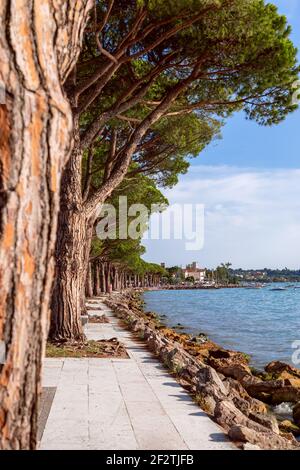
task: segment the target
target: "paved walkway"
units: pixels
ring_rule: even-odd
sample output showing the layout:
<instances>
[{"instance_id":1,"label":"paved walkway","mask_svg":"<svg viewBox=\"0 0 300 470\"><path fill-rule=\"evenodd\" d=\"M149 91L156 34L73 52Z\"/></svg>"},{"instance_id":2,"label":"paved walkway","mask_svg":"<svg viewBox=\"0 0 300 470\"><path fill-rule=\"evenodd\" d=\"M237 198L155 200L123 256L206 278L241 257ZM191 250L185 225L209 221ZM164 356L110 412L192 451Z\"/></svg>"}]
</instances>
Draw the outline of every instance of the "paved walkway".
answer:
<instances>
[{"instance_id":1,"label":"paved walkway","mask_svg":"<svg viewBox=\"0 0 300 470\"><path fill-rule=\"evenodd\" d=\"M107 339L116 337L124 343L130 358L126 359L68 358L45 359L43 386L56 390L39 449L95 449L118 450L146 449L169 450L192 449L234 449L222 431L192 400L185 390L171 377L152 354L129 332L119 327L117 319L112 311L100 300L89 304L95 310L89 310L90 314L106 314L111 323L103 324L92 323L87 325L86 332L88 339Z\"/></svg>"}]
</instances>

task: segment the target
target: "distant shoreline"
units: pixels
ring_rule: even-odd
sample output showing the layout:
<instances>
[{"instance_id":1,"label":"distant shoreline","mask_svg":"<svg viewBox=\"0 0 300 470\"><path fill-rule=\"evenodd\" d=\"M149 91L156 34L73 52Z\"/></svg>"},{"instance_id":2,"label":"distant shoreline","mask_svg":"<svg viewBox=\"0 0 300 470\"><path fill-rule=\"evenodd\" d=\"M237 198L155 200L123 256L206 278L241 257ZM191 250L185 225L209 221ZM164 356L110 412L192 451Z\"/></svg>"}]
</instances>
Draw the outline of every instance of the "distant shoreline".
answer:
<instances>
[{"instance_id":1,"label":"distant shoreline","mask_svg":"<svg viewBox=\"0 0 300 470\"><path fill-rule=\"evenodd\" d=\"M242 286L234 284L230 284L228 285L224 284L224 285L211 286L197 285L170 285L160 286L148 287L144 287L143 290L148 291L169 290L205 290L214 289L214 290L226 288L242 288L245 286Z\"/></svg>"},{"instance_id":2,"label":"distant shoreline","mask_svg":"<svg viewBox=\"0 0 300 470\"><path fill-rule=\"evenodd\" d=\"M222 284L220 283L216 285L212 285L194 284L196 285L188 284L169 284L158 286L151 286L143 287L143 290L148 291L171 290L204 290L215 289L213 290L229 288L230 289L240 288L249 289L261 289L267 285L278 284L299 284L299 281L293 281L295 282L287 281L271 281L270 280L262 282L246 282L243 284Z\"/></svg>"}]
</instances>

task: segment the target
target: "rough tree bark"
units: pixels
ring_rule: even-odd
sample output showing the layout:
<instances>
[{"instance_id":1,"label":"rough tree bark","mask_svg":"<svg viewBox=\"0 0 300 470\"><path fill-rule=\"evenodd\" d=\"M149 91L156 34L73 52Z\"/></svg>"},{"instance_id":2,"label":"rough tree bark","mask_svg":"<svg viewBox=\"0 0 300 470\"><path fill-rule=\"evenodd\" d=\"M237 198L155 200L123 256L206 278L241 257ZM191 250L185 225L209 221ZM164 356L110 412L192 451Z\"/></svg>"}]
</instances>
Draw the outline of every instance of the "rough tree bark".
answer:
<instances>
[{"instance_id":1,"label":"rough tree bark","mask_svg":"<svg viewBox=\"0 0 300 470\"><path fill-rule=\"evenodd\" d=\"M106 287L105 269L104 263L105 262L101 262L101 292L104 293L105 293L107 288Z\"/></svg>"},{"instance_id":2,"label":"rough tree bark","mask_svg":"<svg viewBox=\"0 0 300 470\"><path fill-rule=\"evenodd\" d=\"M94 294L93 289L93 275L94 277L93 270L94 272L93 267L91 263L89 263L88 270L86 278L85 295L88 299L89 298L93 297Z\"/></svg>"},{"instance_id":3,"label":"rough tree bark","mask_svg":"<svg viewBox=\"0 0 300 470\"><path fill-rule=\"evenodd\" d=\"M81 173L81 153L76 142L72 156L69 160L63 172L60 199L60 205L55 252L56 266L56 272L51 301L51 319L49 337L52 341L80 341L84 340L84 336L80 317L81 313L82 294L85 287L86 271L87 266L84 265L87 237L87 218L82 206Z\"/></svg>"},{"instance_id":4,"label":"rough tree bark","mask_svg":"<svg viewBox=\"0 0 300 470\"><path fill-rule=\"evenodd\" d=\"M100 280L100 263L98 259L96 259L93 264L93 293L96 297L97 296L101 295Z\"/></svg>"},{"instance_id":5,"label":"rough tree bark","mask_svg":"<svg viewBox=\"0 0 300 470\"><path fill-rule=\"evenodd\" d=\"M0 0L0 86L5 88L5 103L1 105L0 116L0 285L0 340L6 343L6 361L0 368L0 449L34 449L36 444L37 412L41 365L48 325L48 313L49 297L53 276L53 251L56 233L61 171L69 156L72 144L72 113L61 86L76 62L91 2L87 0L75 0L69 3L62 0Z\"/></svg>"}]
</instances>

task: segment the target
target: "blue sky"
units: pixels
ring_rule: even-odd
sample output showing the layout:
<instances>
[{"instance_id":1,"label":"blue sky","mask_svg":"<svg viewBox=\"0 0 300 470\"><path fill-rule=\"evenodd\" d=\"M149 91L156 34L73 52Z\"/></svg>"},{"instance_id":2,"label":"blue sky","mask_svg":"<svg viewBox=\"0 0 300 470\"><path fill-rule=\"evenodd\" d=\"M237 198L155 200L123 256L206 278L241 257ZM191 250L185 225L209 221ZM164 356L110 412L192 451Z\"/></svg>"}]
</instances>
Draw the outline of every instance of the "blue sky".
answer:
<instances>
[{"instance_id":1,"label":"blue sky","mask_svg":"<svg viewBox=\"0 0 300 470\"><path fill-rule=\"evenodd\" d=\"M237 114L228 121L222 132L223 140L212 144L202 153L194 164L222 165L224 164L245 167L251 166L257 168L297 168L300 166L299 149L299 139L298 139L300 119L300 110L288 116L284 122L277 126L267 127L263 127L259 126L254 122L246 120L242 112ZM293 28L292 38L295 45L300 51L300 0L274 0L272 3L276 4L280 12L286 15Z\"/></svg>"},{"instance_id":2,"label":"blue sky","mask_svg":"<svg viewBox=\"0 0 300 470\"><path fill-rule=\"evenodd\" d=\"M281 267L300 268L300 154L299 149L300 109L276 127L261 127L253 122L247 121L241 112L228 120L222 132L222 139L214 142L193 161L188 174L181 177L178 185L165 193L171 203L184 203L205 204L204 233L204 247L198 251L186 251L184 241L174 240L145 240L144 244L148 250L145 259L154 262L164 262L168 265L183 265L194 260L203 266L212 267L224 261L231 261L234 267L254 268L263 267ZM296 46L300 49L300 0L273 0L280 12L286 15L293 28L292 38Z\"/></svg>"}]
</instances>

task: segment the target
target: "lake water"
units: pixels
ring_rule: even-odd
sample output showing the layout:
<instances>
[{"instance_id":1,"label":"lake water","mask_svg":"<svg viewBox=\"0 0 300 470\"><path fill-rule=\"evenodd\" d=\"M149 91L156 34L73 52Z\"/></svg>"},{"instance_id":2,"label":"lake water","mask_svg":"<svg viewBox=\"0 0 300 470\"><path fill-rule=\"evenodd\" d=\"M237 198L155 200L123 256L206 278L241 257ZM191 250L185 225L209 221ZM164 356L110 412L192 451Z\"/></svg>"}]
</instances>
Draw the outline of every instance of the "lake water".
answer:
<instances>
[{"instance_id":1,"label":"lake water","mask_svg":"<svg viewBox=\"0 0 300 470\"><path fill-rule=\"evenodd\" d=\"M253 365L261 368L271 360L279 360L293 364L292 355L300 349L300 290L291 287L284 291L272 291L271 289L280 285L271 284L259 289L247 289L243 288L211 290L172 290L150 291L143 293L147 311L153 311L167 317L162 320L171 328L180 322L184 327L184 331L193 334L203 332L207 334L211 340L226 348L243 351L249 354ZM295 341L299 341L299 345L296 349L291 346ZM295 365L300 368L300 363ZM296 356L300 359L300 353ZM299 282L296 286L300 286Z\"/></svg>"}]
</instances>

